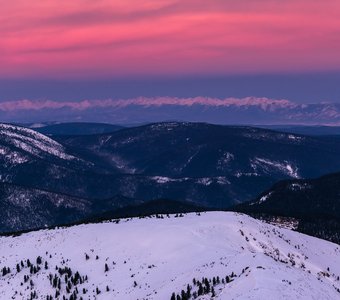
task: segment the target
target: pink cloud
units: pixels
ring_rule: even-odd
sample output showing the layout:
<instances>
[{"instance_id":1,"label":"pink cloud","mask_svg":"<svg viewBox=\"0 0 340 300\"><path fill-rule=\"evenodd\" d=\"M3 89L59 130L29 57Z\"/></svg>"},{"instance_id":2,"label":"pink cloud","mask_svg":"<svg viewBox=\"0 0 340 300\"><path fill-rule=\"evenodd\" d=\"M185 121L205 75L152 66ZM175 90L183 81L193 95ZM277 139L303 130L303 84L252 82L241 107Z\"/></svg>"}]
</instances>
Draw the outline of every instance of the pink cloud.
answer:
<instances>
[{"instance_id":1,"label":"pink cloud","mask_svg":"<svg viewBox=\"0 0 340 300\"><path fill-rule=\"evenodd\" d=\"M85 100L77 102L75 101L68 101L64 102L49 100L38 101L30 100L5 101L0 103L0 110L3 111L8 112L24 110L39 110L50 109L55 110L65 108L82 111L83 110L98 108L114 108L118 109L130 106L157 107L168 105L169 106L184 106L188 107L196 105L218 107L250 107L255 106L260 108L263 110L274 110L278 108L293 108L298 105L287 100L279 100L264 98L249 97L240 99L236 98L227 98L223 99L203 97L185 98L162 97L150 98L139 97L137 98L123 100L121 99Z\"/></svg>"},{"instance_id":2,"label":"pink cloud","mask_svg":"<svg viewBox=\"0 0 340 300\"><path fill-rule=\"evenodd\" d=\"M167 0L85 1L81 0L65 1L50 0L44 1L11 0L1 4L0 19L0 66L0 77L37 77L41 76L54 78L77 77L116 77L136 75L219 74L321 70L340 70L340 42L339 38L340 18L340 2L334 0L316 1L298 0L292 1L256 0L252 1L218 0L211 1L193 0L180 1L176 0Z\"/></svg>"}]
</instances>

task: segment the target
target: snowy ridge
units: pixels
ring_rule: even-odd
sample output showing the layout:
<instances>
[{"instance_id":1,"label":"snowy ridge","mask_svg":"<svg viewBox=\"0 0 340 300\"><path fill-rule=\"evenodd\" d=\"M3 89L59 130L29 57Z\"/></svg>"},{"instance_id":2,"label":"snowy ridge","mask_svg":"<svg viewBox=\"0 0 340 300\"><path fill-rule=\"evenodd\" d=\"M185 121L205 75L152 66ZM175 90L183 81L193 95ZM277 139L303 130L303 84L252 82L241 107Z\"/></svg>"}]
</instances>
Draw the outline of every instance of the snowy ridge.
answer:
<instances>
[{"instance_id":1,"label":"snowy ridge","mask_svg":"<svg viewBox=\"0 0 340 300\"><path fill-rule=\"evenodd\" d=\"M309 189L313 188L312 187L310 184L306 183L293 183L290 185L290 189L293 191L299 191Z\"/></svg>"},{"instance_id":2,"label":"snowy ridge","mask_svg":"<svg viewBox=\"0 0 340 300\"><path fill-rule=\"evenodd\" d=\"M298 168L291 163L287 161L280 162L276 161L268 160L270 159L260 158L257 157L253 160L251 160L251 165L255 172L260 168L261 168L269 173L271 169L277 170L290 177L298 179L300 177L298 173Z\"/></svg>"},{"instance_id":3,"label":"snowy ridge","mask_svg":"<svg viewBox=\"0 0 340 300\"><path fill-rule=\"evenodd\" d=\"M4 166L7 167L13 165L18 165L26 162L29 160L28 156L24 154L17 151L14 151L8 147L4 146L0 146L0 156L3 158L4 162Z\"/></svg>"},{"instance_id":4,"label":"snowy ridge","mask_svg":"<svg viewBox=\"0 0 340 300\"><path fill-rule=\"evenodd\" d=\"M191 178L187 177L176 178L172 178L163 176L151 176L153 177L149 177L154 181L159 184L164 184L188 181L200 184L201 185L208 186L214 183L216 184L225 185L231 184L227 177L223 176L211 177Z\"/></svg>"},{"instance_id":5,"label":"snowy ridge","mask_svg":"<svg viewBox=\"0 0 340 300\"><path fill-rule=\"evenodd\" d=\"M76 159L75 157L66 153L64 148L62 145L48 137L33 130L26 128L12 125L8 124L0 124L0 139L9 145L17 148L24 151L28 154L33 156L40 157L47 154L64 160L72 160ZM0 155L5 155L5 157L14 163L17 164L25 162L27 159L25 155L19 154L15 155L11 155L6 147L5 148L1 148Z\"/></svg>"},{"instance_id":6,"label":"snowy ridge","mask_svg":"<svg viewBox=\"0 0 340 300\"><path fill-rule=\"evenodd\" d=\"M268 200L272 194L272 192L269 192L269 193L261 197L259 201L251 203L250 204L250 205L254 205L256 203L256 204L260 204Z\"/></svg>"},{"instance_id":7,"label":"snowy ridge","mask_svg":"<svg viewBox=\"0 0 340 300\"><path fill-rule=\"evenodd\" d=\"M142 219L127 219L105 223L76 226L64 229L46 230L24 234L18 237L0 237L0 268L5 271L0 276L0 299L26 299L33 293L40 299L45 299L50 294L54 300L56 291L59 299L66 295L68 300L75 293L84 299L170 299L174 292L176 296L189 287L191 295L198 293L200 283L208 281L210 288L195 299L211 299L213 286L216 299L339 299L340 249L337 245L292 231L261 222L241 214L218 212L209 213L165 216ZM62 279L58 285L58 278Z\"/></svg>"}]
</instances>

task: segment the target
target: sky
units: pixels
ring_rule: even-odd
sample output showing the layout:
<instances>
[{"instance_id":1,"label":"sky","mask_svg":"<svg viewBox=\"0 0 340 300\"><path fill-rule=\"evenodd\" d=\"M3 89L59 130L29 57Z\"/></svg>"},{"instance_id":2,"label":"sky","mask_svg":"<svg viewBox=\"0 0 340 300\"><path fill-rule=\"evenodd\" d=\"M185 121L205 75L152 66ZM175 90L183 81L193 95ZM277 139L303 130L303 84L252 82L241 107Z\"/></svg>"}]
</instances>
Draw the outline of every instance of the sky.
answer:
<instances>
[{"instance_id":1,"label":"sky","mask_svg":"<svg viewBox=\"0 0 340 300\"><path fill-rule=\"evenodd\" d=\"M209 0L74 0L70 1L48 0L0 0L0 102L22 100L82 101L86 99L120 99L136 97L215 97L222 98L266 97L274 99L286 99L300 103L317 103L323 101L340 102L340 2L336 0Z\"/></svg>"}]
</instances>

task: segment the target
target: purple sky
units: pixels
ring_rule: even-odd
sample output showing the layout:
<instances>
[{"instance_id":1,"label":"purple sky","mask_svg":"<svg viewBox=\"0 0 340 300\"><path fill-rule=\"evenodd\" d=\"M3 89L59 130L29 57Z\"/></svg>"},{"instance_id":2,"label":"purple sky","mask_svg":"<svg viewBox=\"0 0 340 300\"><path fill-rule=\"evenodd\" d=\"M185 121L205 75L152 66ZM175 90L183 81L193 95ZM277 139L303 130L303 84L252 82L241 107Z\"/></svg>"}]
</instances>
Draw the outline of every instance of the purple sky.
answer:
<instances>
[{"instance_id":1,"label":"purple sky","mask_svg":"<svg viewBox=\"0 0 340 300\"><path fill-rule=\"evenodd\" d=\"M53 107L48 107L48 103L65 102L72 103L97 100L101 103L106 100L132 99L146 97L159 99L163 97L182 98L202 97L223 99L230 98L242 99L247 97L289 100L296 103L340 102L340 33L340 3L335 0L312 1L302 0L216 0L210 1L194 0L137 0L115 1L106 0L61 2L56 0L37 1L11 0L2 4L0 12L0 105L1 120L18 119L50 119L61 120L70 114ZM27 100L30 107L17 107L8 111L10 101ZM188 120L195 115L194 111L186 110ZM71 118L76 118L77 112L71 105L67 110L74 110Z\"/></svg>"}]
</instances>

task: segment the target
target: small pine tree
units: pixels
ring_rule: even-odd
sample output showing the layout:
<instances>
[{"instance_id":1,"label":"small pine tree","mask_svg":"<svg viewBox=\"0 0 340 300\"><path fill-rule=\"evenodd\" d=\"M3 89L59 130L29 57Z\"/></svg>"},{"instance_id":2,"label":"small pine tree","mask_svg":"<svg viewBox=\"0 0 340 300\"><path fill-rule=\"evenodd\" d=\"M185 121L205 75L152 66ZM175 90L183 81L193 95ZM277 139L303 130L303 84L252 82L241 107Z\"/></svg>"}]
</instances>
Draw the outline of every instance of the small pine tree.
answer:
<instances>
[{"instance_id":1,"label":"small pine tree","mask_svg":"<svg viewBox=\"0 0 340 300\"><path fill-rule=\"evenodd\" d=\"M38 265L42 263L42 259L39 255L36 260L36 262Z\"/></svg>"},{"instance_id":2,"label":"small pine tree","mask_svg":"<svg viewBox=\"0 0 340 300\"><path fill-rule=\"evenodd\" d=\"M201 283L199 283L198 293L198 297L199 296L203 295L203 287Z\"/></svg>"},{"instance_id":3,"label":"small pine tree","mask_svg":"<svg viewBox=\"0 0 340 300\"><path fill-rule=\"evenodd\" d=\"M59 290L56 290L55 294L55 298L58 298L60 294Z\"/></svg>"},{"instance_id":4,"label":"small pine tree","mask_svg":"<svg viewBox=\"0 0 340 300\"><path fill-rule=\"evenodd\" d=\"M212 297L215 297L216 296L215 291L213 286L211 289Z\"/></svg>"},{"instance_id":5,"label":"small pine tree","mask_svg":"<svg viewBox=\"0 0 340 300\"><path fill-rule=\"evenodd\" d=\"M191 294L191 287L188 283L187 288L186 294L188 300L189 298L190 300Z\"/></svg>"}]
</instances>

